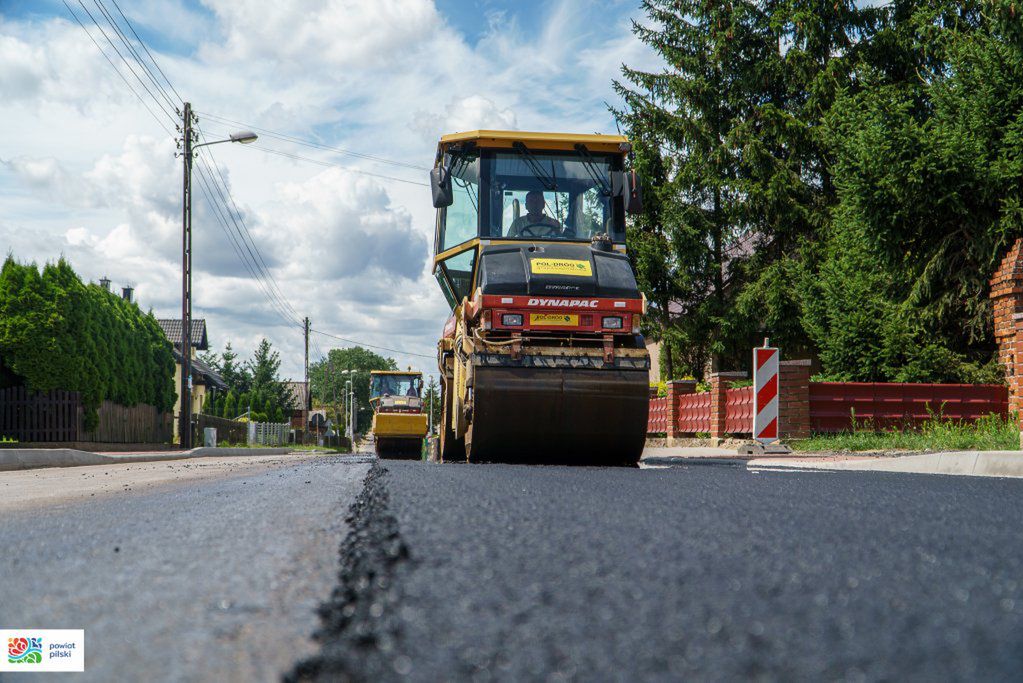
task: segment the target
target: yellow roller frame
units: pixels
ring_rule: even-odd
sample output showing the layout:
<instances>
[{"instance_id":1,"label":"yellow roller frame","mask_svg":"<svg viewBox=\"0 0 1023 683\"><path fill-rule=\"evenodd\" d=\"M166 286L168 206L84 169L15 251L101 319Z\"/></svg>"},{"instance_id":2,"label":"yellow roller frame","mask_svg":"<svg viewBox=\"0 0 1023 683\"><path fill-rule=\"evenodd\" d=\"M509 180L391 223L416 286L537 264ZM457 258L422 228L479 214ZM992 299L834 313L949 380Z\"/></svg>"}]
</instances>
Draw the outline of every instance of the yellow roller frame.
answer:
<instances>
[{"instance_id":1,"label":"yellow roller frame","mask_svg":"<svg viewBox=\"0 0 1023 683\"><path fill-rule=\"evenodd\" d=\"M373 420L372 430L375 437L392 438L422 438L427 434L428 416L424 413L375 413Z\"/></svg>"}]
</instances>

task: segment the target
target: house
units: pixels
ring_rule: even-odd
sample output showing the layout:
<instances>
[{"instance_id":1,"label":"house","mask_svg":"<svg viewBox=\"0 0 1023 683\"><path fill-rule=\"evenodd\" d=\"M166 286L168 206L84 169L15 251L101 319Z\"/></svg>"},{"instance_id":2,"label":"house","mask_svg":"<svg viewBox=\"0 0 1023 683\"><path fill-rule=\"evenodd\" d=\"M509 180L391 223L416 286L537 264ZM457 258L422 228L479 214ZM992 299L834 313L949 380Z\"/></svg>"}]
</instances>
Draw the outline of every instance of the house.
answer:
<instances>
[{"instance_id":1,"label":"house","mask_svg":"<svg viewBox=\"0 0 1023 683\"><path fill-rule=\"evenodd\" d=\"M292 428L297 429L307 429L306 420L306 412L309 405L308 400L308 384L305 382L298 382L292 381L285 384L290 393L291 398L288 408L288 415Z\"/></svg>"},{"instance_id":2,"label":"house","mask_svg":"<svg viewBox=\"0 0 1023 683\"><path fill-rule=\"evenodd\" d=\"M206 322L204 319L192 319L191 324L191 337L189 347L191 362L192 391L191 396L191 411L193 415L200 413L206 397L207 392L225 391L227 386L223 379L208 365L197 357L197 352L209 350ZM178 319L158 319L159 324L174 347L173 352L176 364L175 369L175 391L180 394L182 363L181 343L182 339L182 321ZM174 434L177 439L181 407L181 398L179 394L174 409Z\"/></svg>"}]
</instances>

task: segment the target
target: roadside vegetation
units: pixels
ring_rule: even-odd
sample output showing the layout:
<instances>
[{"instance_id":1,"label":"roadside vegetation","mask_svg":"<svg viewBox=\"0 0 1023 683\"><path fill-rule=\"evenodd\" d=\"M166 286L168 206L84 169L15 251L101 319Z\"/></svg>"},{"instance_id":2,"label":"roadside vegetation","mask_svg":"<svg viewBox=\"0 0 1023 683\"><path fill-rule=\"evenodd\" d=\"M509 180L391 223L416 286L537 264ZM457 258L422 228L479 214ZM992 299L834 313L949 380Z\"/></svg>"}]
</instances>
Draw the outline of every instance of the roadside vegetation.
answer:
<instances>
[{"instance_id":1,"label":"roadside vegetation","mask_svg":"<svg viewBox=\"0 0 1023 683\"><path fill-rule=\"evenodd\" d=\"M662 343L661 373L666 378L703 375L711 361L726 370L750 370L750 351L767 333L789 358L817 357L828 380L842 381L987 383L1003 381L995 356L988 282L1003 254L1023 231L1023 133L1023 21L1016 0L909 0L897 2L699 2L695 0L643 0L644 15L634 23L634 34L662 57L665 66L649 71L627 65L615 86L624 103L614 113L635 146L634 166L644 180L644 215L636 216L628 247L650 307L643 334Z\"/></svg>"},{"instance_id":2,"label":"roadside vegetation","mask_svg":"<svg viewBox=\"0 0 1023 683\"><path fill-rule=\"evenodd\" d=\"M835 452L840 451L888 451L899 450L922 451L977 450L1020 450L1020 433L1016 416L1011 414L1006 420L996 415L989 415L972 423L962 422L935 417L923 423L919 429L909 429L893 431L881 431L867 422L858 423L852 431L833 434L818 434L806 439L787 442L795 451Z\"/></svg>"},{"instance_id":3,"label":"roadside vegetation","mask_svg":"<svg viewBox=\"0 0 1023 683\"><path fill-rule=\"evenodd\" d=\"M148 404L160 411L170 411L176 399L172 347L153 315L99 285L84 283L64 258L39 268L35 263L21 264L9 255L0 270L0 387L25 386L31 390L42 391L57 389L80 392L84 406L84 427L86 431L94 430L98 422L98 408L105 399L124 406Z\"/></svg>"}]
</instances>

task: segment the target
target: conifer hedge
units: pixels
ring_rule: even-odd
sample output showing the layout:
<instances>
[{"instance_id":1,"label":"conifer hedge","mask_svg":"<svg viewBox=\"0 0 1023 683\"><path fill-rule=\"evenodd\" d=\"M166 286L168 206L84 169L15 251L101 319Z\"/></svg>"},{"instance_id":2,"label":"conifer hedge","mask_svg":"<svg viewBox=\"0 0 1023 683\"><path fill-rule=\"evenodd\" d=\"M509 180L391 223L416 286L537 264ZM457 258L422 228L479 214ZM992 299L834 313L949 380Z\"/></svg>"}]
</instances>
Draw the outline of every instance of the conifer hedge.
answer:
<instances>
[{"instance_id":1,"label":"conifer hedge","mask_svg":"<svg viewBox=\"0 0 1023 683\"><path fill-rule=\"evenodd\" d=\"M58 389L80 392L85 410L85 430L95 429L98 419L97 409L104 399L123 405L149 404L161 411L172 411L176 398L174 383L175 364L170 343L152 314L143 313L137 306L96 285L84 283L64 259L45 265L41 270L34 264L20 264L9 255L0 271L0 384L22 384L31 389L43 391Z\"/></svg>"}]
</instances>

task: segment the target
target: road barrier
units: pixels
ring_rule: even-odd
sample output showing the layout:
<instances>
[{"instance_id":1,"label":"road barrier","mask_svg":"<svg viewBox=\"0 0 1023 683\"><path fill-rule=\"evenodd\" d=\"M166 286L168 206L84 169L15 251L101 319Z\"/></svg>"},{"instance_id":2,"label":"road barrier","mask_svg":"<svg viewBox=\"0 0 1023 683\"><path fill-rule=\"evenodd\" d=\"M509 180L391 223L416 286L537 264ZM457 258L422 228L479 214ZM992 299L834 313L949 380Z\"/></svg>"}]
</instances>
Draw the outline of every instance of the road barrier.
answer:
<instances>
[{"instance_id":1,"label":"road barrier","mask_svg":"<svg viewBox=\"0 0 1023 683\"><path fill-rule=\"evenodd\" d=\"M780 389L779 366L780 353L778 348L768 347L766 346L754 349L753 354L754 371L753 390L753 424L752 431L754 440L764 444L773 443L779 439L779 393Z\"/></svg>"}]
</instances>

